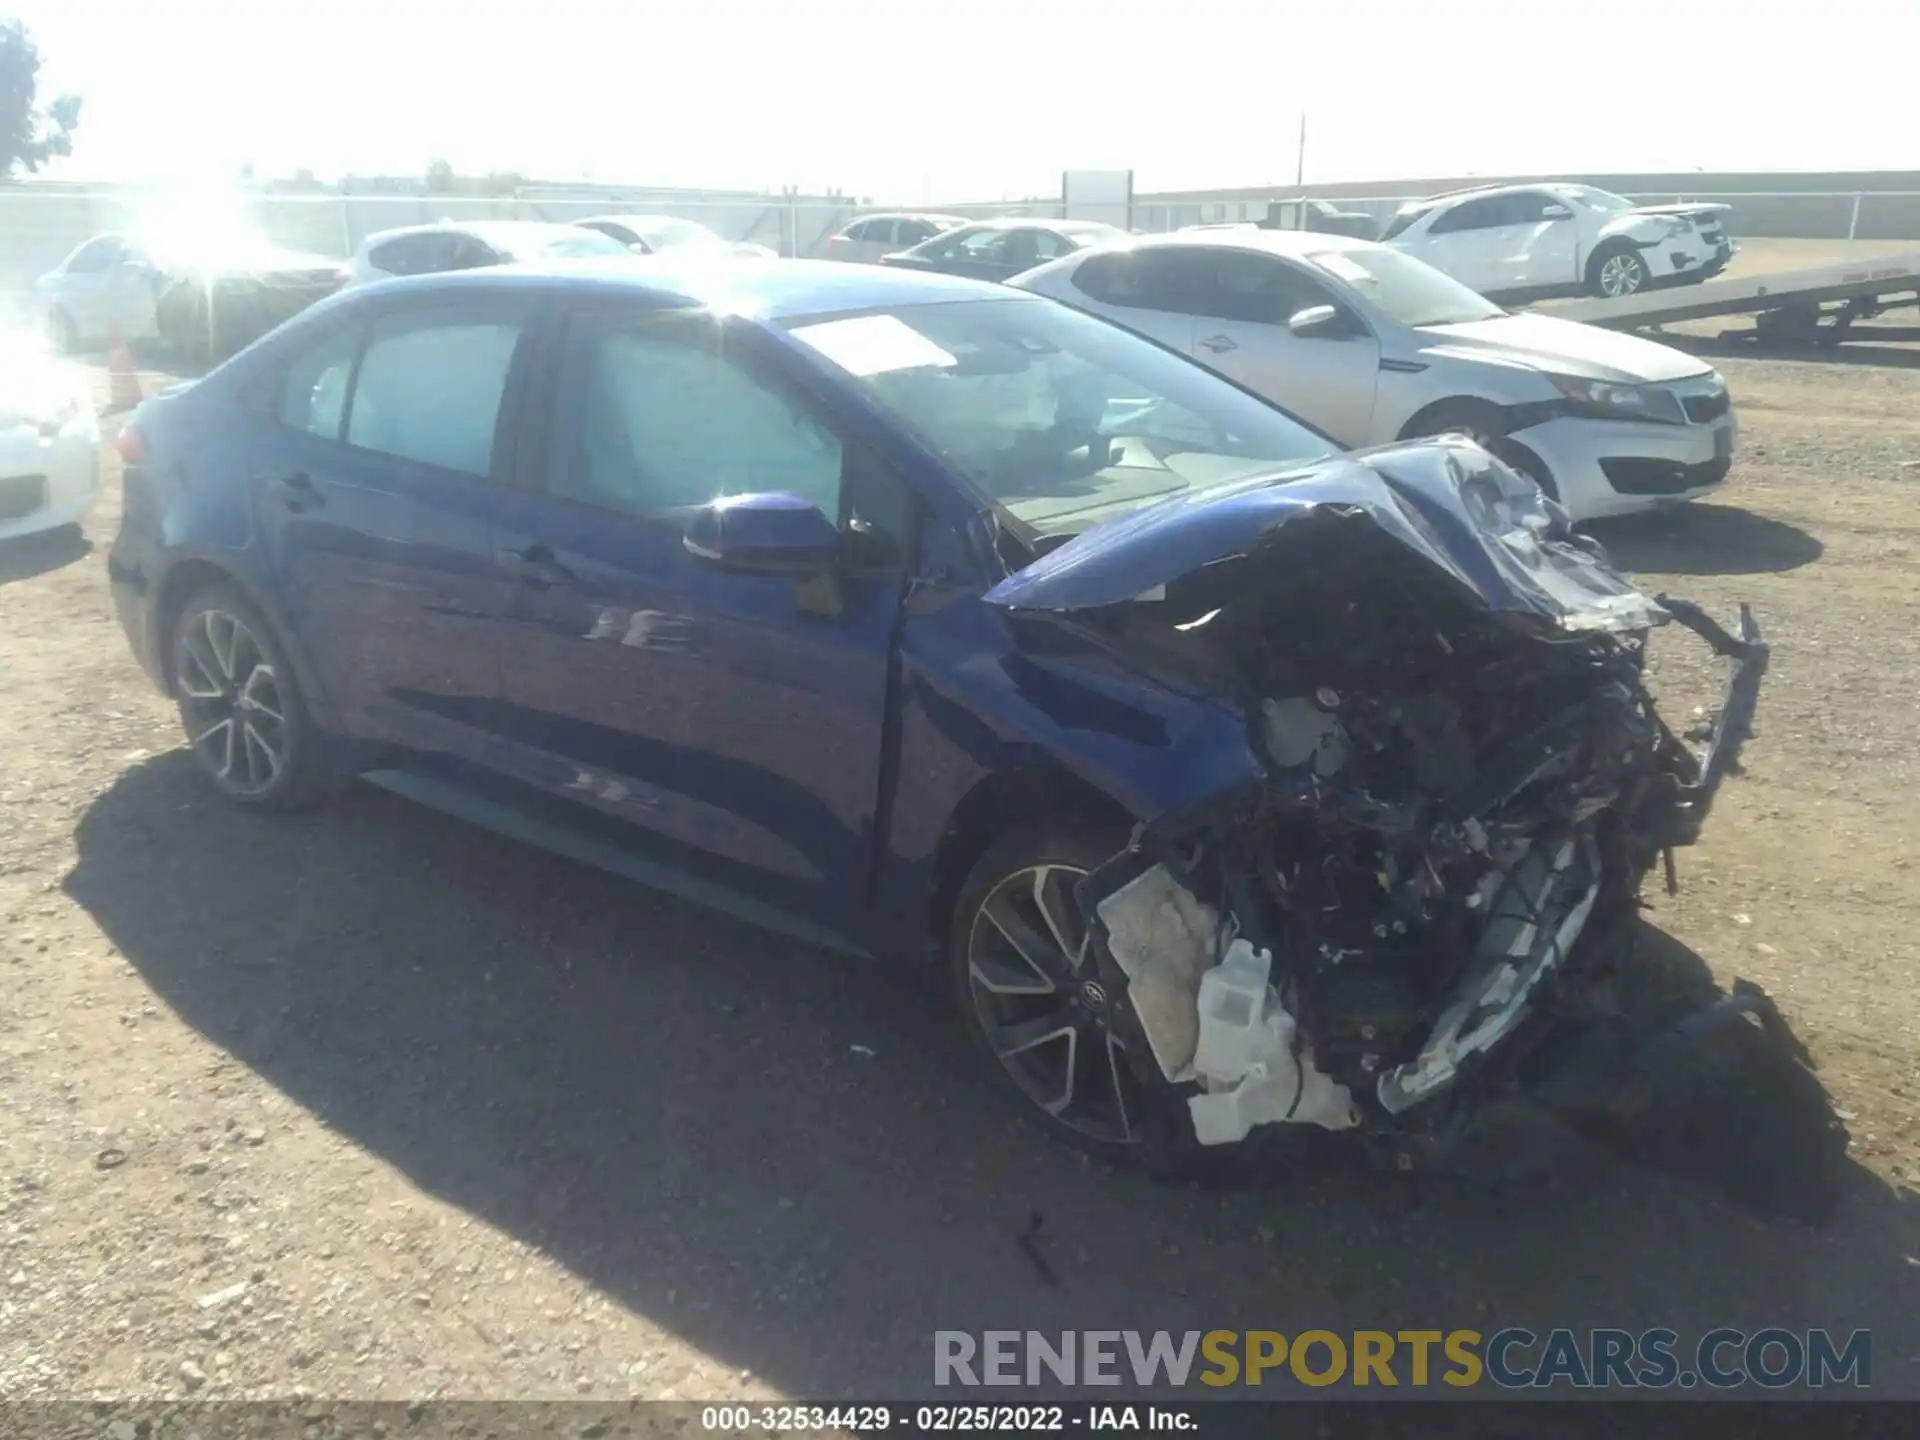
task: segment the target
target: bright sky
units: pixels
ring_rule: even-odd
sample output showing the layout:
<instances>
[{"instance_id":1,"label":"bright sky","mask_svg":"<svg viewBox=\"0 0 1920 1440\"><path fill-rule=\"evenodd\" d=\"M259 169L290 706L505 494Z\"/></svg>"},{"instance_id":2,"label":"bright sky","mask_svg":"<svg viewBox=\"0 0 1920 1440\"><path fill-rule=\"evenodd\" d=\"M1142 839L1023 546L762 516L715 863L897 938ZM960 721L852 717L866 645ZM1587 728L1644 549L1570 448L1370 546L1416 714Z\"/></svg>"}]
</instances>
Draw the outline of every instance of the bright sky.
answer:
<instances>
[{"instance_id":1,"label":"bright sky","mask_svg":"<svg viewBox=\"0 0 1920 1440\"><path fill-rule=\"evenodd\" d=\"M78 179L226 178L248 161L262 174L418 173L439 156L464 173L514 169L541 178L723 187L832 187L902 204L1056 193L1062 168L1133 168L1138 191L1291 182L1301 110L1308 112L1307 181L1529 171L1920 168L1910 88L1887 77L1911 71L1920 11L1910 0L1825 0L1816 7L1759 6L1747 0L1352 1L1308 5L1202 0L694 0L644 6L592 0L452 4L444 0L329 0L323 5L196 0L0 0L27 23L43 51L42 96L75 89L86 105L73 159L52 174Z\"/></svg>"}]
</instances>

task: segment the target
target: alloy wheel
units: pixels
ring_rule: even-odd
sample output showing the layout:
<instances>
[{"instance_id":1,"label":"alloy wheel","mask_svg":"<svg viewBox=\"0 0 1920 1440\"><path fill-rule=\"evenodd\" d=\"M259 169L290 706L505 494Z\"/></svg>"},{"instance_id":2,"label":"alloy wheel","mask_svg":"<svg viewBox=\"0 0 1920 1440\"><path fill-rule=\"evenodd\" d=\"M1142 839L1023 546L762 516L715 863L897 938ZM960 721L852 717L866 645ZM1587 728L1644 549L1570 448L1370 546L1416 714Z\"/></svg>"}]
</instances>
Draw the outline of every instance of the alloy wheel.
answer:
<instances>
[{"instance_id":1,"label":"alloy wheel","mask_svg":"<svg viewBox=\"0 0 1920 1440\"><path fill-rule=\"evenodd\" d=\"M262 644L243 620L222 609L210 608L201 612L182 638L176 669L190 744L218 783L240 797L258 796L270 789L286 769L290 739L280 682Z\"/></svg>"},{"instance_id":2,"label":"alloy wheel","mask_svg":"<svg viewBox=\"0 0 1920 1440\"><path fill-rule=\"evenodd\" d=\"M1640 289L1644 276L1644 266L1637 256L1623 252L1611 256L1602 262L1600 270L1600 288L1606 297L1617 298L1635 293Z\"/></svg>"},{"instance_id":3,"label":"alloy wheel","mask_svg":"<svg viewBox=\"0 0 1920 1440\"><path fill-rule=\"evenodd\" d=\"M975 912L968 942L968 977L972 1001L988 1046L1020 1090L1047 1115L1081 1135L1106 1144L1136 1144L1142 1102L1128 1070L1124 1047L1111 1025L1111 999L1091 958L1088 933L1074 899L1074 886L1089 872L1078 867L1048 862L1024 868L1000 879Z\"/></svg>"}]
</instances>

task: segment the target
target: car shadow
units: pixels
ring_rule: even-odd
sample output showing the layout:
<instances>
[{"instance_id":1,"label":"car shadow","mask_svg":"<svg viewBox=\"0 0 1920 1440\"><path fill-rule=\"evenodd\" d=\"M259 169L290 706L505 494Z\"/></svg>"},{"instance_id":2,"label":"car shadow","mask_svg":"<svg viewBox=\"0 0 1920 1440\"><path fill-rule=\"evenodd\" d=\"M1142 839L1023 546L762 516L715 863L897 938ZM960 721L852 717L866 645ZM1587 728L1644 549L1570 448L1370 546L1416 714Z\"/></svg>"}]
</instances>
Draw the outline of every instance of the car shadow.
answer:
<instances>
[{"instance_id":1,"label":"car shadow","mask_svg":"<svg viewBox=\"0 0 1920 1440\"><path fill-rule=\"evenodd\" d=\"M1816 537L1790 523L1734 507L1696 502L1644 514L1593 521L1581 527L1602 543L1614 563L1633 573L1680 575L1740 575L1791 571L1819 559L1825 548Z\"/></svg>"},{"instance_id":2,"label":"car shadow","mask_svg":"<svg viewBox=\"0 0 1920 1440\"><path fill-rule=\"evenodd\" d=\"M1551 1168L1549 1188L1487 1189L1336 1165L1229 1185L1171 1184L1101 1166L1053 1144L995 1101L938 993L904 971L818 952L356 786L314 816L279 820L236 811L205 793L184 751L133 765L82 816L67 890L179 1017L336 1131L432 1194L558 1260L617 1302L785 1393L824 1399L929 1394L935 1329L1165 1329L1669 1325L1685 1335L1751 1321L1872 1327L1889 1356L1912 1349L1911 1256L1920 1237L1916 1206L1853 1166L1838 1221L1818 1232L1755 1217L1698 1188L1587 1148ZM1875 1383L1920 1384L1909 1368L1887 1364Z\"/></svg>"},{"instance_id":3,"label":"car shadow","mask_svg":"<svg viewBox=\"0 0 1920 1440\"><path fill-rule=\"evenodd\" d=\"M0 585L27 580L53 572L84 558L93 550L92 542L76 524L0 541Z\"/></svg>"}]
</instances>

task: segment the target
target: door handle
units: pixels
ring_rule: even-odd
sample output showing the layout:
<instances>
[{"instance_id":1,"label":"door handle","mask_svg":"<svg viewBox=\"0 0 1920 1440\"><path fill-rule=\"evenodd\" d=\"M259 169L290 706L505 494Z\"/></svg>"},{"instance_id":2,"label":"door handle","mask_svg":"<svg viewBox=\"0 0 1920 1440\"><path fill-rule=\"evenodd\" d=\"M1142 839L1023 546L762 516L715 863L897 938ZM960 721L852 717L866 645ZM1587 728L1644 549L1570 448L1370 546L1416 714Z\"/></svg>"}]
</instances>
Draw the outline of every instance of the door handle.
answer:
<instances>
[{"instance_id":1,"label":"door handle","mask_svg":"<svg viewBox=\"0 0 1920 1440\"><path fill-rule=\"evenodd\" d=\"M509 549L504 552L505 567L523 582L536 589L541 589L570 584L576 579L574 573L559 563L550 547L543 542L536 541L520 549Z\"/></svg>"},{"instance_id":2,"label":"door handle","mask_svg":"<svg viewBox=\"0 0 1920 1440\"><path fill-rule=\"evenodd\" d=\"M1224 334L1201 339L1198 343L1205 348L1215 353L1222 353L1238 349L1237 343Z\"/></svg>"},{"instance_id":3,"label":"door handle","mask_svg":"<svg viewBox=\"0 0 1920 1440\"><path fill-rule=\"evenodd\" d=\"M305 472L294 472L273 478L271 482L280 492L281 500L286 509L294 513L300 513L324 507L326 499Z\"/></svg>"}]
</instances>

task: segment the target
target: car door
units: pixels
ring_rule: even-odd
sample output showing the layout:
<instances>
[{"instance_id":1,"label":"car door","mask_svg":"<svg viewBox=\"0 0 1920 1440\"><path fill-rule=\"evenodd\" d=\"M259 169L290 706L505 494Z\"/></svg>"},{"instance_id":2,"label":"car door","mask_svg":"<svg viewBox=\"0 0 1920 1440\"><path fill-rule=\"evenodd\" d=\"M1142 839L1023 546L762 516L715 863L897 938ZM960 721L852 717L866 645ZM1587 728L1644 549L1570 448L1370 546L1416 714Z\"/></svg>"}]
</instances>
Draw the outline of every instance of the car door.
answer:
<instances>
[{"instance_id":1,"label":"car door","mask_svg":"<svg viewBox=\"0 0 1920 1440\"><path fill-rule=\"evenodd\" d=\"M1517 192L1506 197L1506 223L1492 231L1499 249L1499 278L1486 288L1494 291L1543 289L1574 284L1578 279L1578 228L1569 204L1547 190Z\"/></svg>"},{"instance_id":2,"label":"car door","mask_svg":"<svg viewBox=\"0 0 1920 1440\"><path fill-rule=\"evenodd\" d=\"M124 242L113 262L101 275L100 300L100 332L110 339L116 336L124 340L147 338L155 335L157 303L165 277L147 251L134 244Z\"/></svg>"},{"instance_id":3,"label":"car door","mask_svg":"<svg viewBox=\"0 0 1920 1440\"><path fill-rule=\"evenodd\" d=\"M1468 198L1435 214L1425 231L1411 238L1403 235L1398 243L1435 268L1480 292L1500 288L1504 278L1500 261L1502 237L1498 232L1507 224L1508 209L1505 195Z\"/></svg>"},{"instance_id":4,"label":"car door","mask_svg":"<svg viewBox=\"0 0 1920 1440\"><path fill-rule=\"evenodd\" d=\"M1194 356L1199 361L1293 412L1351 448L1371 443L1373 410L1379 371L1379 344L1354 311L1299 265L1275 255L1234 247L1204 247L1209 281L1198 302L1203 315L1196 327ZM1332 307L1346 321L1336 333L1310 336L1293 333L1288 323L1292 316L1316 307Z\"/></svg>"},{"instance_id":5,"label":"car door","mask_svg":"<svg viewBox=\"0 0 1920 1440\"><path fill-rule=\"evenodd\" d=\"M253 479L260 532L289 623L296 630L344 731L352 738L396 744L423 756L447 755L485 765L489 752L486 734L499 693L498 641L515 594L511 579L496 564L491 528L509 430L503 404L532 311L519 297L471 296L458 302L421 303L330 326L288 360L277 396L272 441L257 448Z\"/></svg>"},{"instance_id":6,"label":"car door","mask_svg":"<svg viewBox=\"0 0 1920 1440\"><path fill-rule=\"evenodd\" d=\"M593 306L570 317L537 484L504 498L495 536L503 563L523 572L515 623L503 653L503 687L518 746L517 773L572 819L647 859L843 935L856 922L874 828L892 637L905 572L907 493L786 372L778 351L745 322L697 314ZM850 560L840 572L797 576L725 572L687 549L684 526L699 506L722 494L775 490L803 495L844 527Z\"/></svg>"},{"instance_id":7,"label":"car door","mask_svg":"<svg viewBox=\"0 0 1920 1440\"><path fill-rule=\"evenodd\" d=\"M124 244L118 237L102 236L86 243L72 253L59 273L51 301L71 322L78 340L89 341L105 338L109 329L110 304L115 273L124 254Z\"/></svg>"}]
</instances>

